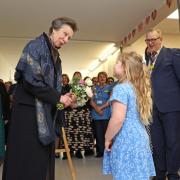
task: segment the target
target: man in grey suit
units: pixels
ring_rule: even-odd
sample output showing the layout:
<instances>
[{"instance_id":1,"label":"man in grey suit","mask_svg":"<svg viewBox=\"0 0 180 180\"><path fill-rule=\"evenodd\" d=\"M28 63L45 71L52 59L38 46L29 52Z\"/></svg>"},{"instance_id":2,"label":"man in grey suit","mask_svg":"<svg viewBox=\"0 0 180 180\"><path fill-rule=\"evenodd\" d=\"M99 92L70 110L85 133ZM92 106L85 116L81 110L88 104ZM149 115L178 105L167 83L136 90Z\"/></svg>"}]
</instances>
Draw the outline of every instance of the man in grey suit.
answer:
<instances>
[{"instance_id":1,"label":"man in grey suit","mask_svg":"<svg viewBox=\"0 0 180 180\"><path fill-rule=\"evenodd\" d=\"M151 73L153 104L153 122L150 127L150 131L152 140L153 150L153 155L156 171L156 180L165 180L167 175L168 180L180 180L180 176L178 175L178 171L180 167L180 49L175 49L167 48L163 47L162 42L163 39L161 31L157 29L152 29L147 32L145 41L147 44L148 51L151 56L146 62L147 66L151 69Z\"/></svg>"}]
</instances>

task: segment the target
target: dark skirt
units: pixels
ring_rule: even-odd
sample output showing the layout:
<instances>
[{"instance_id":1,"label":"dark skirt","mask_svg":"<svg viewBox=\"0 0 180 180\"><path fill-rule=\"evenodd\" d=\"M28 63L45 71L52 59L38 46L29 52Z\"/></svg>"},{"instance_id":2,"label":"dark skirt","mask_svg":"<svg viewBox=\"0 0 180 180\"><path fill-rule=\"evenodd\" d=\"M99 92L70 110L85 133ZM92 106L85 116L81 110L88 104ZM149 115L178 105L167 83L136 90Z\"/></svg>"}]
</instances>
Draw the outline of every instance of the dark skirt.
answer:
<instances>
[{"instance_id":1,"label":"dark skirt","mask_svg":"<svg viewBox=\"0 0 180 180\"><path fill-rule=\"evenodd\" d=\"M12 113L12 117L10 125L8 137L7 148L4 165L3 170L3 176L2 180L54 180L54 144L46 146L42 145L38 139L35 107L31 105L19 103L15 105Z\"/></svg>"},{"instance_id":2,"label":"dark skirt","mask_svg":"<svg viewBox=\"0 0 180 180\"><path fill-rule=\"evenodd\" d=\"M84 150L93 150L94 142L92 126L92 117L91 119L89 108L85 107L81 107L83 108L77 108L73 109L70 111L65 111L65 117L66 125L65 129L69 146L69 147L71 151Z\"/></svg>"}]
</instances>

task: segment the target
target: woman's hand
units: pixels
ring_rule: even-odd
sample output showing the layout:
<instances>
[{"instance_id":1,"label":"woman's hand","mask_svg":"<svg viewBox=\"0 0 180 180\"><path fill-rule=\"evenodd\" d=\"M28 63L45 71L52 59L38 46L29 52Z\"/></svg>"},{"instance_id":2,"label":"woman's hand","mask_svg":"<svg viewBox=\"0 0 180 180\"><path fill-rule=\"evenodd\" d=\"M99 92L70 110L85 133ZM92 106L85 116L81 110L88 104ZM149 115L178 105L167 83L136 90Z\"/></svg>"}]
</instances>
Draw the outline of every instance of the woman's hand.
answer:
<instances>
[{"instance_id":1,"label":"woman's hand","mask_svg":"<svg viewBox=\"0 0 180 180\"><path fill-rule=\"evenodd\" d=\"M60 103L61 103L65 106L63 107L67 107L71 105L72 101L71 96L70 98L70 94L67 93L67 94L61 96L60 99Z\"/></svg>"},{"instance_id":2,"label":"woman's hand","mask_svg":"<svg viewBox=\"0 0 180 180\"><path fill-rule=\"evenodd\" d=\"M77 100L77 96L73 93L71 93L70 96L72 100L72 105L75 104L76 104Z\"/></svg>"},{"instance_id":3,"label":"woman's hand","mask_svg":"<svg viewBox=\"0 0 180 180\"><path fill-rule=\"evenodd\" d=\"M101 116L104 114L103 111L100 106L96 106L95 111Z\"/></svg>"}]
</instances>

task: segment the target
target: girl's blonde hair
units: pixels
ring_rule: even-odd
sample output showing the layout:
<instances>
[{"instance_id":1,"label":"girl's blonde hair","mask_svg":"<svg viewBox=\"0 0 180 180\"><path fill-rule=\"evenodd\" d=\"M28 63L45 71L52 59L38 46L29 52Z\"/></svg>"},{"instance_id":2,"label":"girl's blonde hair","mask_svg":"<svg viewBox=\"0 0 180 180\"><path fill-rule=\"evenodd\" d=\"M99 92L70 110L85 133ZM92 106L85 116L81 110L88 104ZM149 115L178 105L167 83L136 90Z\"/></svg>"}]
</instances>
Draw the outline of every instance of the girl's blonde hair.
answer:
<instances>
[{"instance_id":1,"label":"girl's blonde hair","mask_svg":"<svg viewBox=\"0 0 180 180\"><path fill-rule=\"evenodd\" d=\"M136 100L138 111L139 111L142 123L146 125L150 124L151 120L152 102L151 93L151 89L150 78L149 73L147 67L143 64L143 60L142 57L135 52L132 52L128 53L123 53L119 55L117 61L120 61L125 72L117 77L120 83L126 80L130 82L133 86L135 90L137 98Z\"/></svg>"}]
</instances>

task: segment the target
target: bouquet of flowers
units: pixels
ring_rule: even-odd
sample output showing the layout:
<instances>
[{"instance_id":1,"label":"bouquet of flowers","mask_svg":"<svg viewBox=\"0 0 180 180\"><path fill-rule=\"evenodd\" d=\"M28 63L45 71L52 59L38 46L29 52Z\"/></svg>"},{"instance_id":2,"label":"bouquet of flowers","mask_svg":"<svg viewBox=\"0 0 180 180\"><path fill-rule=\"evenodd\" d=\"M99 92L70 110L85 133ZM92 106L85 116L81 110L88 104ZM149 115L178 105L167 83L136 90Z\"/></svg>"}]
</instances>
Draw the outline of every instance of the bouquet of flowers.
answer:
<instances>
[{"instance_id":1,"label":"bouquet of flowers","mask_svg":"<svg viewBox=\"0 0 180 180\"><path fill-rule=\"evenodd\" d=\"M93 86L91 79L89 78L88 77L85 81L79 78L75 77L72 80L71 85L70 83L71 87L71 92L76 95L77 100L76 98L76 105L77 107L81 107L81 106L85 105L89 98L91 98L93 95L91 88L92 84Z\"/></svg>"}]
</instances>

